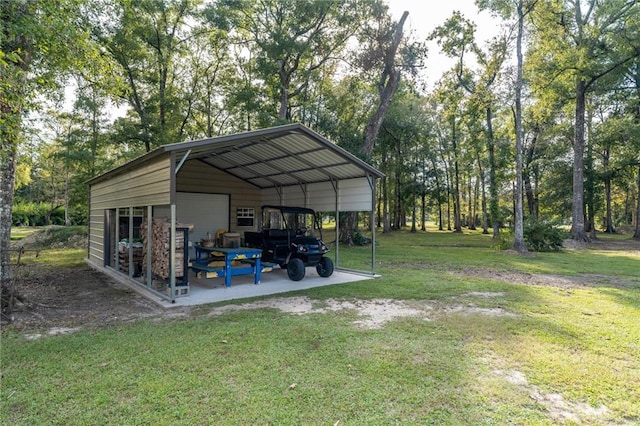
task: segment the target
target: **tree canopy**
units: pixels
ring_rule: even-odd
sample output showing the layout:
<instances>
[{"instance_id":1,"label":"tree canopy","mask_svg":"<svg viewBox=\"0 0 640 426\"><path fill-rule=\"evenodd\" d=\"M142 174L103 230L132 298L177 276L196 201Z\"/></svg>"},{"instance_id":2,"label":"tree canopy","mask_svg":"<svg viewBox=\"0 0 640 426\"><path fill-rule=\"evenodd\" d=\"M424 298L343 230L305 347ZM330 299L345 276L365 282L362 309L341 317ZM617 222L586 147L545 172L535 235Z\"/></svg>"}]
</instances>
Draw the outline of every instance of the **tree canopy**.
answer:
<instances>
[{"instance_id":1,"label":"tree canopy","mask_svg":"<svg viewBox=\"0 0 640 426\"><path fill-rule=\"evenodd\" d=\"M377 205L379 224L387 233L411 224L413 230L424 229L425 220L434 219L442 229L491 228L496 239L505 227L514 227L516 247L522 248L520 227L532 221L566 225L575 239L593 238L596 231L612 232L628 230L640 238L640 27L640 5L634 0L477 0L477 6L492 12L500 29L493 40L478 40L473 19L457 12L431 31L431 37L453 64L431 87L424 82L431 65L424 41L403 26L407 15L395 20L383 0L290 1L286 0L103 0L1 1L3 25L0 55L0 126L2 133L2 224L29 224L28 214L16 214L25 203L41 203L49 221L86 223L87 203L85 180L160 145L254 129L292 121L303 123L382 170L387 176L379 182ZM2 242L8 244L10 229L2 227Z\"/></svg>"}]
</instances>

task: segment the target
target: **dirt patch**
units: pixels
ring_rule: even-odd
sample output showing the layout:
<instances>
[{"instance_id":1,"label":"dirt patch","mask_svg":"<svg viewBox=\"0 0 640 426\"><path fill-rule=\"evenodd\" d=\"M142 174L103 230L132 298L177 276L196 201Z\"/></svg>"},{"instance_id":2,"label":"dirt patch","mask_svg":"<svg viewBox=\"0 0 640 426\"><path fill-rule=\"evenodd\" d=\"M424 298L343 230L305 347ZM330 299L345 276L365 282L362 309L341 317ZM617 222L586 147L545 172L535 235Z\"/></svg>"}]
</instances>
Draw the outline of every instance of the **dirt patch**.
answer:
<instances>
[{"instance_id":1,"label":"dirt patch","mask_svg":"<svg viewBox=\"0 0 640 426\"><path fill-rule=\"evenodd\" d=\"M635 287L640 286L640 280L632 281L606 275L590 274L581 274L573 276L565 276L549 274L533 274L517 272L467 268L460 271L449 271L450 274L470 276L511 283L548 286L563 288L606 286L621 288Z\"/></svg>"},{"instance_id":2,"label":"dirt patch","mask_svg":"<svg viewBox=\"0 0 640 426\"><path fill-rule=\"evenodd\" d=\"M474 297L491 298L502 297L506 294L503 292L469 292L461 295L464 297Z\"/></svg>"},{"instance_id":3,"label":"dirt patch","mask_svg":"<svg viewBox=\"0 0 640 426\"><path fill-rule=\"evenodd\" d=\"M397 318L418 317L426 321L430 321L442 315L451 314L498 316L514 316L516 315L501 308L480 308L472 304L464 305L451 305L430 301L408 303L404 301L389 299L353 300L342 300L328 299L319 304L306 297L293 297L289 298L277 298L242 304L231 305L215 308L208 314L212 316L234 311L260 309L276 309L282 312L300 315L309 314L319 314L347 310L357 312L358 318L353 322L356 327L367 329L377 329L382 327L388 322ZM499 297L495 294L488 296L483 293L480 297Z\"/></svg>"},{"instance_id":4,"label":"dirt patch","mask_svg":"<svg viewBox=\"0 0 640 426\"><path fill-rule=\"evenodd\" d=\"M628 239L612 239L596 238L587 243L578 243L573 240L567 240L571 242L564 248L589 249L611 251L637 251L640 255L640 239L626 238Z\"/></svg>"},{"instance_id":5,"label":"dirt patch","mask_svg":"<svg viewBox=\"0 0 640 426\"><path fill-rule=\"evenodd\" d=\"M564 423L569 422L575 424L580 424L583 422L591 423L595 420L605 420L609 410L604 404L597 407L593 407L587 403L570 401L566 400L561 394L555 393L547 393L543 391L538 387L529 383L526 377L522 372L515 370L504 370L496 369L491 372L497 376L514 385L528 393L531 399L545 408L549 414L554 420Z\"/></svg>"},{"instance_id":6,"label":"dirt patch","mask_svg":"<svg viewBox=\"0 0 640 426\"><path fill-rule=\"evenodd\" d=\"M319 304L306 297L291 297L287 298L277 298L237 305L228 305L211 310L210 315L220 315L226 312L242 310L264 309L265 308L276 309L282 312L300 315L311 314L319 314L347 310L357 311L360 318L353 322L357 327L371 329L381 328L387 322L396 318L424 316L430 308L423 305L421 309L413 307L402 301L389 299L357 300L346 301L342 300L328 299Z\"/></svg>"},{"instance_id":7,"label":"dirt patch","mask_svg":"<svg viewBox=\"0 0 640 426\"><path fill-rule=\"evenodd\" d=\"M497 317L502 316L516 316L516 315L501 308L484 308L478 307L471 305L456 305L454 306L449 306L444 309L447 313L475 314Z\"/></svg>"},{"instance_id":8,"label":"dirt patch","mask_svg":"<svg viewBox=\"0 0 640 426\"><path fill-rule=\"evenodd\" d=\"M119 322L125 322L144 317L164 314L164 309L147 300L130 289L87 266L75 268L49 268L36 265L29 265L14 268L14 284L23 302L18 302L13 313L13 323L3 326L3 330L11 330L28 334L33 337L73 332L86 327L99 327Z\"/></svg>"}]
</instances>

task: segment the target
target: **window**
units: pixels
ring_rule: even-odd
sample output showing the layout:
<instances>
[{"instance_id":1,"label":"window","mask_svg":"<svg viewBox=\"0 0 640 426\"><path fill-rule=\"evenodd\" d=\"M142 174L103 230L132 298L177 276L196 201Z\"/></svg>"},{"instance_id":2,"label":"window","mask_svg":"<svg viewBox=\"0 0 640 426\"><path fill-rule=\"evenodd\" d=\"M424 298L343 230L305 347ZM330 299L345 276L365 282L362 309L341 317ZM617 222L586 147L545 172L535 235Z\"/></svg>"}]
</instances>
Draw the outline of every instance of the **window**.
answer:
<instances>
[{"instance_id":1,"label":"window","mask_svg":"<svg viewBox=\"0 0 640 426\"><path fill-rule=\"evenodd\" d=\"M237 227L254 227L255 208L237 208Z\"/></svg>"}]
</instances>

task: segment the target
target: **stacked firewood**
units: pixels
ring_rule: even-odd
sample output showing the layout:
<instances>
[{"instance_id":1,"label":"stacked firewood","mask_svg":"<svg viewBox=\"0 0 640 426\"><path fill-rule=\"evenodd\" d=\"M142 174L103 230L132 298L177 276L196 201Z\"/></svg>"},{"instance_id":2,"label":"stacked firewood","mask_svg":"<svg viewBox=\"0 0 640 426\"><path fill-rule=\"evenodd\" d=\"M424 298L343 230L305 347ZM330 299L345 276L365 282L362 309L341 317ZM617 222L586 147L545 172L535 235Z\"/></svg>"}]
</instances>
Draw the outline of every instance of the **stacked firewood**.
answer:
<instances>
[{"instance_id":1,"label":"stacked firewood","mask_svg":"<svg viewBox=\"0 0 640 426\"><path fill-rule=\"evenodd\" d=\"M129 250L128 243L124 244L120 243L119 246L119 263L121 272L128 273L129 271ZM132 249L133 253L134 276L139 276L143 262L143 248L134 246Z\"/></svg>"},{"instance_id":2,"label":"stacked firewood","mask_svg":"<svg viewBox=\"0 0 640 426\"><path fill-rule=\"evenodd\" d=\"M150 251L152 258L152 272L154 276L165 279L169 278L170 274L170 248L171 226L170 221L166 218L154 218L152 224L152 235L150 245L147 239L147 223L143 222L141 226L141 231L143 238L143 251L145 254L144 264L146 264L146 254ZM183 277L186 271L184 269L185 241L183 232L176 232L175 243L176 256L175 277ZM191 225L176 224L176 227L193 227Z\"/></svg>"}]
</instances>

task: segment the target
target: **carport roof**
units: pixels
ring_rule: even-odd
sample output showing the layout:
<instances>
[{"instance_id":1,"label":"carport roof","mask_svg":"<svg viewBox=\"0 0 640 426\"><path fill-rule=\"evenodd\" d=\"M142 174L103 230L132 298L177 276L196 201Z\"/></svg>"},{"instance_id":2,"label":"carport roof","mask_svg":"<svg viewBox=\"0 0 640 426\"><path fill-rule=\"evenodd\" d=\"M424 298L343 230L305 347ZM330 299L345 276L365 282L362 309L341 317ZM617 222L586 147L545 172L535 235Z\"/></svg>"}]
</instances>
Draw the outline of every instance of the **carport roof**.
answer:
<instances>
[{"instance_id":1,"label":"carport roof","mask_svg":"<svg viewBox=\"0 0 640 426\"><path fill-rule=\"evenodd\" d=\"M303 125L295 123L264 129L193 141L164 145L133 161L89 181L90 184L106 179L112 174L133 168L147 160L164 153L174 153L179 164L188 159L197 159L260 188L266 188L342 180L370 176L381 178L383 174L363 161Z\"/></svg>"}]
</instances>

